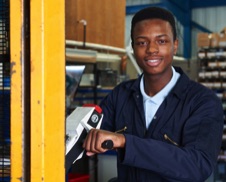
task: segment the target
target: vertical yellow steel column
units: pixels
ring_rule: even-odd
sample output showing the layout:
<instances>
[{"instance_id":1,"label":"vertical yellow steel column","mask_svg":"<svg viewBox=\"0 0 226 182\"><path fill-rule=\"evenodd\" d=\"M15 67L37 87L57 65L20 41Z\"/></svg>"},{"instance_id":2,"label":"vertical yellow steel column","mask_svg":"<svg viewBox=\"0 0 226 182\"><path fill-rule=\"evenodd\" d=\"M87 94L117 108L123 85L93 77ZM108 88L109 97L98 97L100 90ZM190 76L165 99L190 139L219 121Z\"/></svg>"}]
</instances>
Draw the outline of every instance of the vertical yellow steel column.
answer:
<instances>
[{"instance_id":1,"label":"vertical yellow steel column","mask_svg":"<svg viewBox=\"0 0 226 182\"><path fill-rule=\"evenodd\" d=\"M65 86L65 18L64 1L60 0L49 0L44 2L44 0L31 0L30 5L31 25L30 29L31 71L31 86L30 90L31 96L30 100L31 112L31 152L31 168L30 170L31 176L30 182L57 182L55 181L63 182L65 179L65 169L64 167L65 161ZM23 55L24 51L24 21L24 4L24 0L10 0L10 30L11 80L11 182L19 182L24 181L23 175L24 173L24 125L24 99L23 80L24 75L23 71L24 57Z\"/></svg>"},{"instance_id":2,"label":"vertical yellow steel column","mask_svg":"<svg viewBox=\"0 0 226 182\"><path fill-rule=\"evenodd\" d=\"M21 63L22 59L22 28L23 20L21 5L23 1L17 0L10 0L10 46L11 68L11 182L21 182L23 175L23 144L22 139L23 133L23 119L22 96L23 98L22 91L22 67Z\"/></svg>"},{"instance_id":3,"label":"vertical yellow steel column","mask_svg":"<svg viewBox=\"0 0 226 182\"><path fill-rule=\"evenodd\" d=\"M65 22L65 2L62 0L30 0L31 28L30 27L31 38L31 182L61 182L65 181L65 170L64 166L65 162Z\"/></svg>"}]
</instances>

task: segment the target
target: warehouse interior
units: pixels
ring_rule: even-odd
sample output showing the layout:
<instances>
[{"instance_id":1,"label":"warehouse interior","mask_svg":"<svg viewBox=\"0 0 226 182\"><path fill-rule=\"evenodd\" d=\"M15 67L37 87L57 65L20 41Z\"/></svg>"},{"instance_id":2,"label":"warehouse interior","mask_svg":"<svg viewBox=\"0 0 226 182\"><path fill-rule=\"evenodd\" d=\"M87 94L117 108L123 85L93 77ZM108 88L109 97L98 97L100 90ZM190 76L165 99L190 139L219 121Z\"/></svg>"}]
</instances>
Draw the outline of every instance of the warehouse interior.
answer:
<instances>
[{"instance_id":1,"label":"warehouse interior","mask_svg":"<svg viewBox=\"0 0 226 182\"><path fill-rule=\"evenodd\" d=\"M47 2L43 0L22 1L16 0L0 0L0 146L0 181L6 182L10 181L15 182L41 181L52 182L58 181L73 182L113 182L117 174L117 160L115 150L91 157L84 156L72 164L69 171L65 171L65 150L66 146L65 139L67 128L66 119L76 108L88 104L98 105L105 96L116 86L121 82L136 78L143 72L136 63L131 45L130 33L131 19L136 12L146 7L153 6L165 8L171 11L175 16L180 48L174 58L173 66L180 66L190 78L213 90L221 100L226 115L226 108L226 0L187 0L183 1L169 0L117 0L111 1L93 0L51 0ZM226 182L226 130L224 130L222 146L215 171L206 182Z\"/></svg>"}]
</instances>

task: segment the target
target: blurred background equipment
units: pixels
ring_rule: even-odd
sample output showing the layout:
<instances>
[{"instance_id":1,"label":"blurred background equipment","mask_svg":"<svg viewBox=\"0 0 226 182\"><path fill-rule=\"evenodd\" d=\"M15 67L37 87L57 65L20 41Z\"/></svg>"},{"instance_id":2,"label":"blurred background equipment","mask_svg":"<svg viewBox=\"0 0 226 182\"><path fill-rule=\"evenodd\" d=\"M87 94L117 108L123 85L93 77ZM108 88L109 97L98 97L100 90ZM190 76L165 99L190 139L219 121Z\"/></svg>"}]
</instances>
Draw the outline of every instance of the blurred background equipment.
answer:
<instances>
[{"instance_id":1,"label":"blurred background equipment","mask_svg":"<svg viewBox=\"0 0 226 182\"><path fill-rule=\"evenodd\" d=\"M10 66L9 43L9 1L5 0L0 0L0 181L4 181L5 182L10 181L10 127Z\"/></svg>"}]
</instances>

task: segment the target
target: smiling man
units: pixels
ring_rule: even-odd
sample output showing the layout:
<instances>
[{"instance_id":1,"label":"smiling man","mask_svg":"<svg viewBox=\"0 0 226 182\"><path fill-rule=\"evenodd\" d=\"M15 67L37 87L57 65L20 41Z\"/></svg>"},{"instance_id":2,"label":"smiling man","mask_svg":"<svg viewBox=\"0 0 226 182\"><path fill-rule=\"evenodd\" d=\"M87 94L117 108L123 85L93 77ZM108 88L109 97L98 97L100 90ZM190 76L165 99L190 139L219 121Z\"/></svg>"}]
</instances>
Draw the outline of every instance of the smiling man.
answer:
<instances>
[{"instance_id":1,"label":"smiling man","mask_svg":"<svg viewBox=\"0 0 226 182\"><path fill-rule=\"evenodd\" d=\"M101 102L100 106L102 107L104 116L102 123L101 130L94 129L90 131L83 145L88 156L98 153L106 152L109 149L103 148L102 144L106 141L113 141L113 149L117 149L118 182L161 182L166 181L185 182L203 182L210 176L214 169L221 145L223 125L223 109L220 101L212 91L201 85L189 79L180 68L172 66L173 57L176 53L178 46L178 42L174 17L170 12L164 9L156 7L151 7L142 10L135 14L132 20L131 33L132 45L137 63L144 72L139 78L121 83Z\"/></svg>"}]
</instances>

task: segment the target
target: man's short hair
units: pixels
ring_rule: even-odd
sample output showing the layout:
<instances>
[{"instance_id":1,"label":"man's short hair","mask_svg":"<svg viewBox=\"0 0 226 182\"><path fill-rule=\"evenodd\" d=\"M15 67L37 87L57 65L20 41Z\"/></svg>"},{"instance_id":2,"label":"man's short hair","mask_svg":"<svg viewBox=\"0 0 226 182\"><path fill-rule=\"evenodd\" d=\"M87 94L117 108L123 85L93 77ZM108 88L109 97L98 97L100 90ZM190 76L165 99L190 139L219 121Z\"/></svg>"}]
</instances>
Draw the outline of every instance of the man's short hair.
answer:
<instances>
[{"instance_id":1,"label":"man's short hair","mask_svg":"<svg viewBox=\"0 0 226 182\"><path fill-rule=\"evenodd\" d=\"M151 19L161 19L165 21L169 22L172 28L173 35L173 39L176 40L177 35L176 30L175 20L173 14L169 11L165 9L157 7L149 7L144 9L143 9L137 12L132 19L131 26L131 34L132 46L133 44L133 31L136 24L137 23L144 20Z\"/></svg>"}]
</instances>

